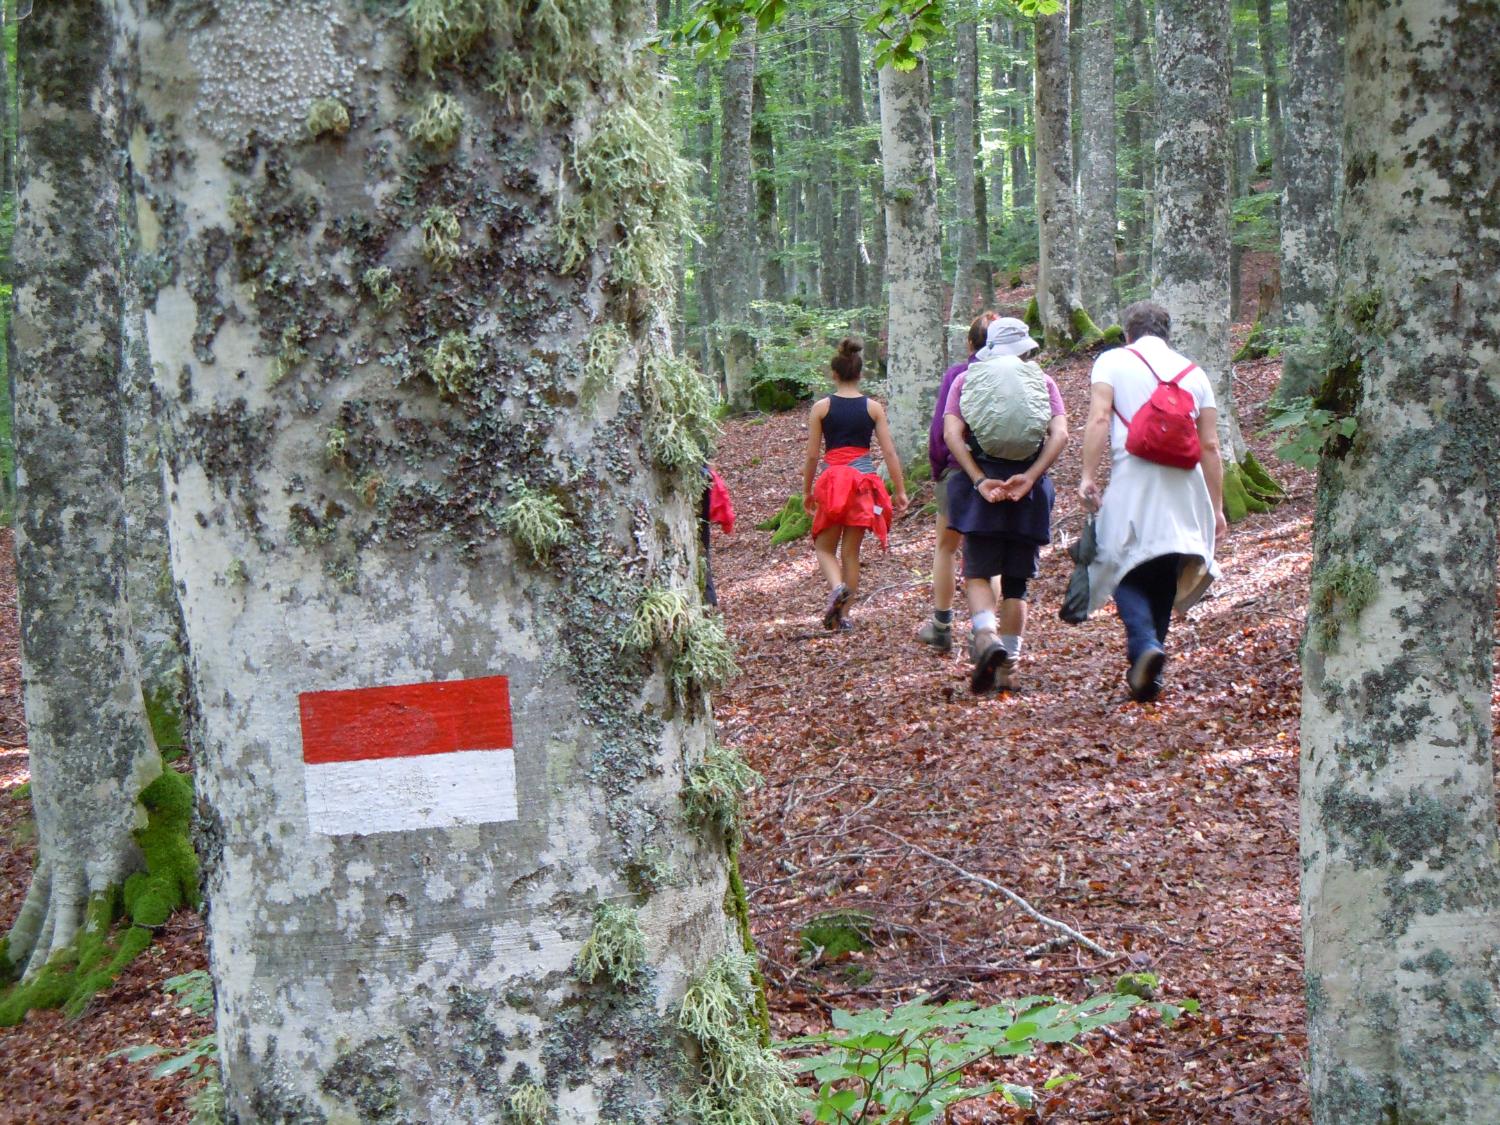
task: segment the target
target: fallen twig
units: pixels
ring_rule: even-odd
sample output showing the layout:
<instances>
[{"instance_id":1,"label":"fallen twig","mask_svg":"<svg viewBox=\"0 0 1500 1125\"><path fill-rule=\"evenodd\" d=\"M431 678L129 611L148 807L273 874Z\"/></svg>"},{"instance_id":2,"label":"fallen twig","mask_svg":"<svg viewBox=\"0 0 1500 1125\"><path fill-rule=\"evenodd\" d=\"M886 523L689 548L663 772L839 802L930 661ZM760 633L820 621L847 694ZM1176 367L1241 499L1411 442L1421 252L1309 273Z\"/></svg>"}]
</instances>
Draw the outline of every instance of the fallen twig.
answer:
<instances>
[{"instance_id":1,"label":"fallen twig","mask_svg":"<svg viewBox=\"0 0 1500 1125\"><path fill-rule=\"evenodd\" d=\"M1106 949L1063 922L1044 915L1019 894L985 877L969 871L959 865L920 846L889 830L872 825L874 830L890 837L930 859L951 869L964 877L1004 896L1035 920L1062 933L1085 948L1108 960L1119 957L1120 953Z\"/></svg>"}]
</instances>

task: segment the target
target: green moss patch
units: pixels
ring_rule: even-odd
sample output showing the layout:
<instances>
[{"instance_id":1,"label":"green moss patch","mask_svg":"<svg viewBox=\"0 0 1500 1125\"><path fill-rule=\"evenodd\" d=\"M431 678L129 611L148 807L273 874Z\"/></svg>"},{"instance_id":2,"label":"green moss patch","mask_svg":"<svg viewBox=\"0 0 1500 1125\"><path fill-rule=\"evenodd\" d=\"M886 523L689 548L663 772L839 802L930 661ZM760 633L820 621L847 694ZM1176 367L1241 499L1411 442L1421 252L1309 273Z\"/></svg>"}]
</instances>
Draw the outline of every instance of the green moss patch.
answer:
<instances>
[{"instance_id":1,"label":"green moss patch","mask_svg":"<svg viewBox=\"0 0 1500 1125\"><path fill-rule=\"evenodd\" d=\"M806 511L802 494L798 493L790 496L781 509L766 521L756 525L756 530L772 531L771 544L776 545L801 539L810 533L812 525L812 518Z\"/></svg>"},{"instance_id":2,"label":"green moss patch","mask_svg":"<svg viewBox=\"0 0 1500 1125\"><path fill-rule=\"evenodd\" d=\"M808 921L799 932L800 945L805 957L831 961L873 948L873 932L874 918L863 911L840 910L819 914Z\"/></svg>"}]
</instances>

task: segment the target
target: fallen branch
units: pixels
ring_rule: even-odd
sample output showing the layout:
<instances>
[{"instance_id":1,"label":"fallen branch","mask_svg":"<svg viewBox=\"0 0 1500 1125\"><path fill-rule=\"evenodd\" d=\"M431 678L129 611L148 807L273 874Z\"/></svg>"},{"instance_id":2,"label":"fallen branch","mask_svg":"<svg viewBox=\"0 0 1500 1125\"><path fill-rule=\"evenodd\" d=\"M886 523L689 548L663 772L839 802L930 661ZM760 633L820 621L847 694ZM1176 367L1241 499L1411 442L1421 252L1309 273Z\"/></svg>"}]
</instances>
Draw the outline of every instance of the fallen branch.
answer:
<instances>
[{"instance_id":1,"label":"fallen branch","mask_svg":"<svg viewBox=\"0 0 1500 1125\"><path fill-rule=\"evenodd\" d=\"M890 837L932 860L949 868L964 877L1002 895L1039 923L1057 930L1085 948L1106 959L1112 959L1122 955L1101 946L1061 921L1044 915L1019 894L985 877L969 871L954 862L936 854L886 829L872 825L874 830Z\"/></svg>"}]
</instances>

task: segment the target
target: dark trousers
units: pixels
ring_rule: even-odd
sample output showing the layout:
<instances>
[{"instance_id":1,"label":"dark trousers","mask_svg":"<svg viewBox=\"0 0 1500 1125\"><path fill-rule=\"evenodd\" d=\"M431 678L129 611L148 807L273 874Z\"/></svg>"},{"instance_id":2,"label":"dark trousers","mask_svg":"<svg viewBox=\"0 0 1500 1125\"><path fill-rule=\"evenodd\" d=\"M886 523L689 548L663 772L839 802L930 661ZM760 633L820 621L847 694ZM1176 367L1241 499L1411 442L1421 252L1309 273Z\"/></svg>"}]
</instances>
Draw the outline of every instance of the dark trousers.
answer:
<instances>
[{"instance_id":1,"label":"dark trousers","mask_svg":"<svg viewBox=\"0 0 1500 1125\"><path fill-rule=\"evenodd\" d=\"M703 597L706 604L712 606L718 605L711 564L711 525L708 518L710 507L710 491L706 487L701 495L699 519L700 542L704 584Z\"/></svg>"},{"instance_id":2,"label":"dark trousers","mask_svg":"<svg viewBox=\"0 0 1500 1125\"><path fill-rule=\"evenodd\" d=\"M1164 648L1184 556L1173 553L1152 559L1128 572L1116 588L1114 596L1118 612L1125 626L1127 639L1127 660L1132 663L1150 648Z\"/></svg>"}]
</instances>

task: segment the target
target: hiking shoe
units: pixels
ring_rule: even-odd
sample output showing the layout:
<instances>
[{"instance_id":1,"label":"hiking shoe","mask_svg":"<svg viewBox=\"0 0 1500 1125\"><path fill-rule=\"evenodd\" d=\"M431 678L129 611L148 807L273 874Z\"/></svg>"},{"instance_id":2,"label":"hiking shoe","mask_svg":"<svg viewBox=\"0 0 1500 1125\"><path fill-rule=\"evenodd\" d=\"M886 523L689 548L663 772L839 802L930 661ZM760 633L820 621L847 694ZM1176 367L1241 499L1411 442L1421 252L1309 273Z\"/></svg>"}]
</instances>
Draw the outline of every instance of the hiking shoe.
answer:
<instances>
[{"instance_id":1,"label":"hiking shoe","mask_svg":"<svg viewBox=\"0 0 1500 1125\"><path fill-rule=\"evenodd\" d=\"M921 628L916 636L919 642L932 647L940 652L945 653L950 652L952 645L952 625L942 625L930 618Z\"/></svg>"},{"instance_id":2,"label":"hiking shoe","mask_svg":"<svg viewBox=\"0 0 1500 1125\"><path fill-rule=\"evenodd\" d=\"M1017 666L1017 660L1002 646L1001 658L995 668L994 681L993 687L995 691L1009 691L1013 689L1013 675Z\"/></svg>"},{"instance_id":3,"label":"hiking shoe","mask_svg":"<svg viewBox=\"0 0 1500 1125\"><path fill-rule=\"evenodd\" d=\"M970 687L973 694L985 694L994 689L997 669L1009 662L1009 656L994 630L982 630L971 635L970 653L973 664Z\"/></svg>"},{"instance_id":4,"label":"hiking shoe","mask_svg":"<svg viewBox=\"0 0 1500 1125\"><path fill-rule=\"evenodd\" d=\"M1126 674L1127 686L1131 699L1137 702L1148 702L1155 699L1160 693L1163 687L1161 675L1166 659L1166 653L1156 646L1142 653L1131 665Z\"/></svg>"},{"instance_id":5,"label":"hiking shoe","mask_svg":"<svg viewBox=\"0 0 1500 1125\"><path fill-rule=\"evenodd\" d=\"M852 596L850 591L846 584L840 583L830 594L821 623L825 629L830 631L839 627L839 622L844 609L848 604Z\"/></svg>"}]
</instances>

